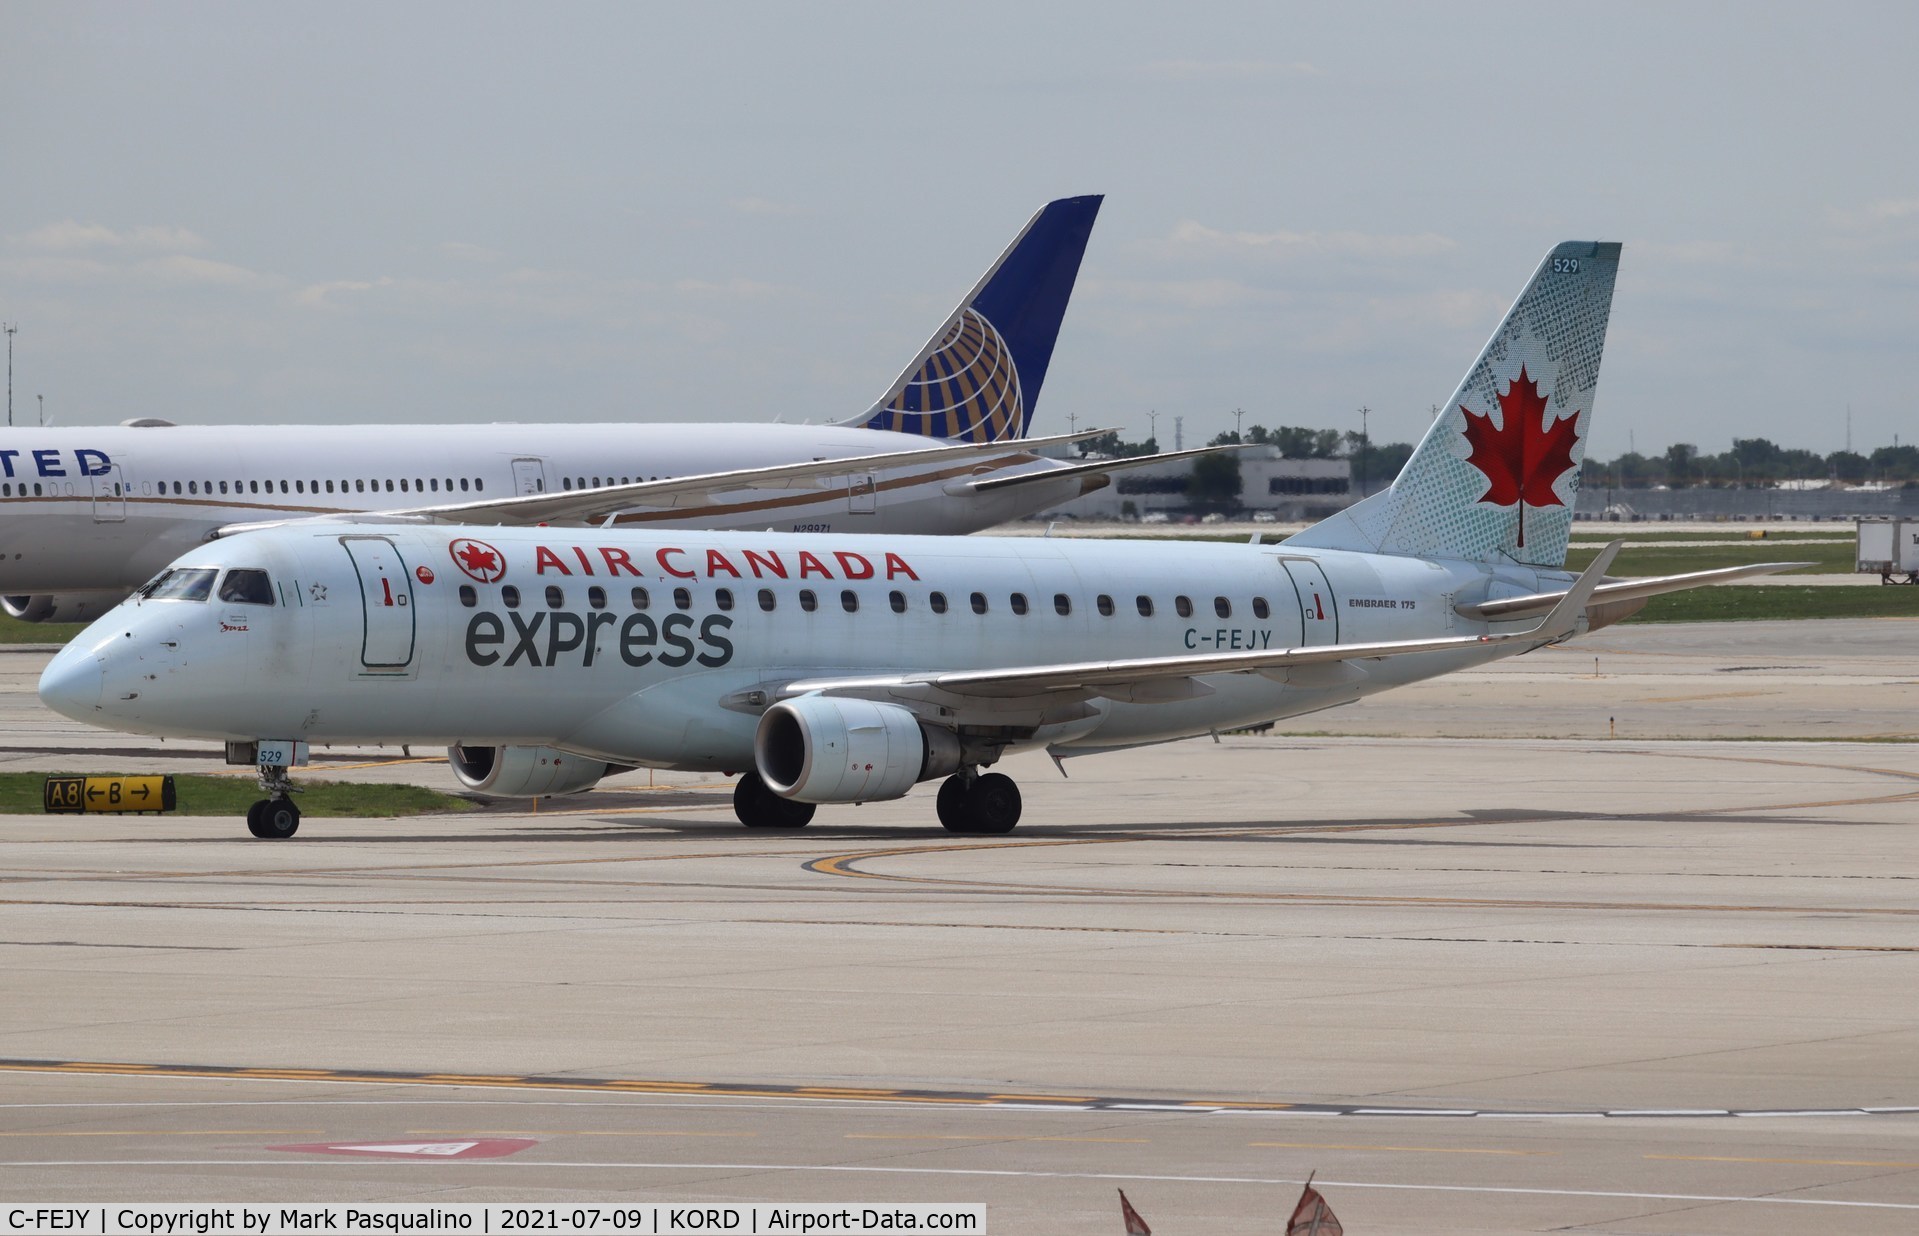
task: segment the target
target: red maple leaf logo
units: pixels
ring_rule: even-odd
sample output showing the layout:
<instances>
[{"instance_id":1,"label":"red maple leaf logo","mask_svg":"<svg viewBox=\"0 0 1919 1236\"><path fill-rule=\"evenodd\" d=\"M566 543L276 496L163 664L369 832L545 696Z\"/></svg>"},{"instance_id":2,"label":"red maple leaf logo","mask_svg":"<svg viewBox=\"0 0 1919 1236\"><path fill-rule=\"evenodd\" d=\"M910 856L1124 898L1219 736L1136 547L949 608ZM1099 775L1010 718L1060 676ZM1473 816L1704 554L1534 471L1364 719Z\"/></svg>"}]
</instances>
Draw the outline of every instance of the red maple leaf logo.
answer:
<instances>
[{"instance_id":1,"label":"red maple leaf logo","mask_svg":"<svg viewBox=\"0 0 1919 1236\"><path fill-rule=\"evenodd\" d=\"M1502 506L1520 505L1518 545L1524 547L1524 505L1544 507L1565 505L1554 489L1559 479L1575 466L1571 451L1578 440L1578 409L1546 426L1544 422L1548 401L1522 364L1519 375L1499 398L1502 426L1496 427L1490 414L1476 414L1461 405L1466 421L1464 434L1472 449L1467 461L1487 478L1488 489L1477 501Z\"/></svg>"},{"instance_id":2,"label":"red maple leaf logo","mask_svg":"<svg viewBox=\"0 0 1919 1236\"><path fill-rule=\"evenodd\" d=\"M498 550L485 543L467 539L460 539L449 543L449 551L456 565L470 577L483 582L492 582L504 575L504 565Z\"/></svg>"}]
</instances>

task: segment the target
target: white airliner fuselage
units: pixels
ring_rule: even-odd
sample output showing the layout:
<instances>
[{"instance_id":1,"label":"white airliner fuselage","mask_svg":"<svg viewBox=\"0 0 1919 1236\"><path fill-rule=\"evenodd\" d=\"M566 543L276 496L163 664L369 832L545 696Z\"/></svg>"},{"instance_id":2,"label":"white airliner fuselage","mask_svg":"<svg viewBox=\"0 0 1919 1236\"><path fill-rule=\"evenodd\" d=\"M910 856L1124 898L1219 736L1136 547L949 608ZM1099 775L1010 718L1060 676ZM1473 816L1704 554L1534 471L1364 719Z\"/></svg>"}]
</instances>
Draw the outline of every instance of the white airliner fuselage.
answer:
<instances>
[{"instance_id":1,"label":"white airliner fuselage","mask_svg":"<svg viewBox=\"0 0 1919 1236\"><path fill-rule=\"evenodd\" d=\"M992 754L1044 746L1065 754L1161 741L1318 710L1530 647L1523 643L1474 644L1472 637L1530 625L1466 620L1454 611L1459 600L1537 592L1567 577L1525 568L1266 546L1005 538L876 538L754 533L663 533L577 529L286 530L242 534L183 557L149 597L132 600L59 656L41 691L59 709L134 731L237 741L271 738L347 743L396 741L555 748L604 763L734 771L753 767L761 716L799 682L1070 663L1192 657L1424 639L1457 639L1456 646L1378 661L1158 677L1098 690L993 691L982 715L946 710L961 735ZM937 722L942 686L908 701ZM858 692L882 700L908 694L881 686ZM261 684L236 696L236 680Z\"/></svg>"},{"instance_id":2,"label":"white airliner fuselage","mask_svg":"<svg viewBox=\"0 0 1919 1236\"><path fill-rule=\"evenodd\" d=\"M223 526L568 490L940 447L938 439L863 428L794 425L494 424L478 425L222 427L200 426L18 429L0 435L0 595L135 587ZM734 491L713 501L622 512L619 525L934 534L971 532L1079 495L1080 476L980 492L967 481L1059 469L1009 443L1000 456L848 473L801 488Z\"/></svg>"}]
</instances>

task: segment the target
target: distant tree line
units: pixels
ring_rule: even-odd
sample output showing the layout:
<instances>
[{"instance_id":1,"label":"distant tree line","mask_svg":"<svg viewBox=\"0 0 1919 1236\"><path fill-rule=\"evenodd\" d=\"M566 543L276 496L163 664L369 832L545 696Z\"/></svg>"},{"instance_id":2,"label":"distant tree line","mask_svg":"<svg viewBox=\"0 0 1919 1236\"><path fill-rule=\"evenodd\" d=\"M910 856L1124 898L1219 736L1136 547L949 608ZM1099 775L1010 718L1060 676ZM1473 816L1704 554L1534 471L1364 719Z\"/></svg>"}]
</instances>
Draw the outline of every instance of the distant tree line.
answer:
<instances>
[{"instance_id":1,"label":"distant tree line","mask_svg":"<svg viewBox=\"0 0 1919 1236\"><path fill-rule=\"evenodd\" d=\"M1840 449L1824 456L1805 449L1784 448L1765 438L1734 439L1729 452L1703 455L1693 443L1675 443L1661 455L1644 455L1630 451L1608 461L1587 457L1582 468L1582 487L1627 489L1663 486L1670 488L1706 487L1710 488L1775 487L1783 482L1825 480L1854 485L1871 482L1919 486L1919 445L1882 446L1866 454Z\"/></svg>"}]
</instances>

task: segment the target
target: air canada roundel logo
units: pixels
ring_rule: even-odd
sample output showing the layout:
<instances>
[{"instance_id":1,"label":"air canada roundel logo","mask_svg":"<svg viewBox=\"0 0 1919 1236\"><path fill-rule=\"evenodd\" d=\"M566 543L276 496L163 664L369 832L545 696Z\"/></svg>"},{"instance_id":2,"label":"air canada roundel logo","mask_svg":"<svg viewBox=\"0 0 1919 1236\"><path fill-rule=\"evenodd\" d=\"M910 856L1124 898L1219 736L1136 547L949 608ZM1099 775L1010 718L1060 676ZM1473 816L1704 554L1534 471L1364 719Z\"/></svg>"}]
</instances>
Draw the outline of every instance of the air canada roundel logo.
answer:
<instances>
[{"instance_id":1,"label":"air canada roundel logo","mask_svg":"<svg viewBox=\"0 0 1919 1236\"><path fill-rule=\"evenodd\" d=\"M460 538L449 542L449 553L456 566L469 577L483 583L497 582L505 573L504 557L496 548L486 543L468 538Z\"/></svg>"}]
</instances>

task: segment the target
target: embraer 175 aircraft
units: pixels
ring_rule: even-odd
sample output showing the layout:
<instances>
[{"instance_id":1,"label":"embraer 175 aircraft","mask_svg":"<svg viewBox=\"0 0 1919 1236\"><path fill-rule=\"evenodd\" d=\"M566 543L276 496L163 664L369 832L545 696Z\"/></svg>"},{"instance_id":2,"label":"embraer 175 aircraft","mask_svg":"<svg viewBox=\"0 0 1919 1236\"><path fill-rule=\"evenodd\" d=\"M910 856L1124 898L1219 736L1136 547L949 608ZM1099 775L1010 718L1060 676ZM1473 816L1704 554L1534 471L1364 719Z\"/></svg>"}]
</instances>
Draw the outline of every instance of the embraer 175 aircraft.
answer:
<instances>
[{"instance_id":1,"label":"embraer 175 aircraft","mask_svg":"<svg viewBox=\"0 0 1919 1236\"><path fill-rule=\"evenodd\" d=\"M810 532L967 533L1037 511L1105 485L1108 474L1154 460L1067 464L1035 457L1032 447L1091 435L1025 439L1101 196L1055 200L1036 214L870 411L840 425L742 424L521 424L406 426L121 426L112 428L13 430L0 437L0 591L6 612L31 621L79 621L100 615L183 551L233 531L294 520L515 524L605 522L628 528L744 528Z\"/></svg>"},{"instance_id":2,"label":"embraer 175 aircraft","mask_svg":"<svg viewBox=\"0 0 1919 1236\"><path fill-rule=\"evenodd\" d=\"M938 778L937 817L954 832L1005 833L1021 815L1017 786L988 768L1009 752L1042 748L1061 758L1172 740L1331 708L1401 685L1520 654L1628 615L1654 594L1791 566L1783 564L1603 583L1614 545L1575 581L1562 567L1621 246L1570 242L1552 249L1391 488L1279 545L529 528L289 528L243 534L189 553L55 657L39 683L42 700L64 716L132 732L227 740L230 760L259 763L265 798L248 815L255 836L289 837L299 825L286 772L310 743L450 742L453 767L469 787L505 797L575 792L630 766L744 772L733 798L740 821L761 828L805 825L818 804L889 800Z\"/></svg>"}]
</instances>

